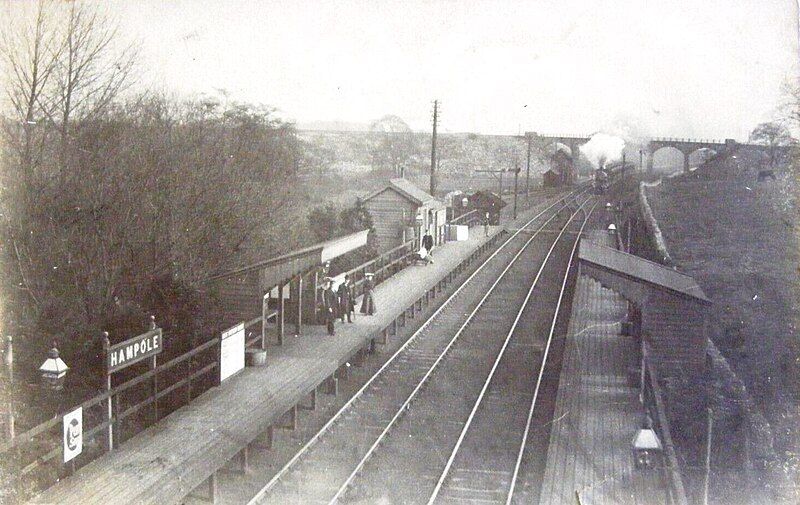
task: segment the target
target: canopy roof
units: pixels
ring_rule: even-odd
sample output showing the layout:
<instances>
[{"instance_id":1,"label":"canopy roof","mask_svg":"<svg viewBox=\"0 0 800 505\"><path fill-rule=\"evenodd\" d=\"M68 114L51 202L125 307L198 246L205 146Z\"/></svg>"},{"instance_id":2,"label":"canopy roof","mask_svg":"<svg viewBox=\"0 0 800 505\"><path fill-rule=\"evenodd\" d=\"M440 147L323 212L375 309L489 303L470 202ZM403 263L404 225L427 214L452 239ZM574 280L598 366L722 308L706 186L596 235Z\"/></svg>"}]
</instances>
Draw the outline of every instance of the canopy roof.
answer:
<instances>
[{"instance_id":1,"label":"canopy roof","mask_svg":"<svg viewBox=\"0 0 800 505\"><path fill-rule=\"evenodd\" d=\"M579 254L580 261L589 263L640 282L645 283L707 303L711 303L701 288L692 277L646 259L586 240L581 240Z\"/></svg>"},{"instance_id":2,"label":"canopy roof","mask_svg":"<svg viewBox=\"0 0 800 505\"><path fill-rule=\"evenodd\" d=\"M355 233L323 242L282 255L213 276L209 280L216 280L231 277L239 277L249 274L259 274L261 286L266 289L270 288L321 265L328 261L367 244L368 230L363 230Z\"/></svg>"}]
</instances>

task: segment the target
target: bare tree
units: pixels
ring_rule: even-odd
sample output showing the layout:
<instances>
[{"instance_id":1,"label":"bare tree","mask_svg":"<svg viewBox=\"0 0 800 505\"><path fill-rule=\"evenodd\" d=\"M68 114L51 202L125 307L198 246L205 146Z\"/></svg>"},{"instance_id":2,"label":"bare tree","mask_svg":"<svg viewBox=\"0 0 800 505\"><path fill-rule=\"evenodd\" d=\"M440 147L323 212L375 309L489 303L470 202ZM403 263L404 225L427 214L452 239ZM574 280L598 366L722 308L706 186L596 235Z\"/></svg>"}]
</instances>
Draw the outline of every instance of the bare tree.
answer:
<instances>
[{"instance_id":1,"label":"bare tree","mask_svg":"<svg viewBox=\"0 0 800 505\"><path fill-rule=\"evenodd\" d=\"M769 148L770 162L770 166L774 166L776 157L776 147L788 146L792 142L792 138L788 128L781 124L776 122L760 123L751 133L749 140L752 142L764 145Z\"/></svg>"},{"instance_id":2,"label":"bare tree","mask_svg":"<svg viewBox=\"0 0 800 505\"><path fill-rule=\"evenodd\" d=\"M36 6L32 22L12 23L10 19L0 34L0 53L6 78L6 94L11 107L11 116L4 129L9 145L16 151L22 184L30 185L32 173L38 163L43 142L37 143L40 150L36 151L36 134L41 120L49 116L54 109L50 89L62 50L62 44L53 36L54 26L51 6L46 1L39 1Z\"/></svg>"},{"instance_id":3,"label":"bare tree","mask_svg":"<svg viewBox=\"0 0 800 505\"><path fill-rule=\"evenodd\" d=\"M63 48L56 62L56 98L58 117L56 122L60 124L60 167L62 171L67 153L70 128L73 120L89 118L106 108L121 92L132 84L131 76L138 56L138 50L132 43L120 49L114 46L119 42L117 23L87 7L84 3L72 1L69 6L61 36Z\"/></svg>"}]
</instances>

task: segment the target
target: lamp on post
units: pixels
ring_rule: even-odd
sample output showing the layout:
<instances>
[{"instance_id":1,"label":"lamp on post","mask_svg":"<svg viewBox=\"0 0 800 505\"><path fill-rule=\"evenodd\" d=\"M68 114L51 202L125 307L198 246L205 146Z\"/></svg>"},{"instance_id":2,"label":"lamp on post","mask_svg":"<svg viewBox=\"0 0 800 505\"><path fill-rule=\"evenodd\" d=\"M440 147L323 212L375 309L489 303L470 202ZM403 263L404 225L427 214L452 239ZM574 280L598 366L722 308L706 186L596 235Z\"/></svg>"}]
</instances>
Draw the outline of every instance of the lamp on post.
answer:
<instances>
[{"instance_id":1,"label":"lamp on post","mask_svg":"<svg viewBox=\"0 0 800 505\"><path fill-rule=\"evenodd\" d=\"M54 341L53 348L48 352L48 357L39 368L41 375L41 382L43 387L51 391L58 391L62 390L66 374L69 368L63 360L59 356L59 352Z\"/></svg>"},{"instance_id":2,"label":"lamp on post","mask_svg":"<svg viewBox=\"0 0 800 505\"><path fill-rule=\"evenodd\" d=\"M654 458L662 452L662 445L660 439L652 428L648 426L639 429L636 434L632 442L632 448L635 468L642 469L650 468L654 466Z\"/></svg>"}]
</instances>

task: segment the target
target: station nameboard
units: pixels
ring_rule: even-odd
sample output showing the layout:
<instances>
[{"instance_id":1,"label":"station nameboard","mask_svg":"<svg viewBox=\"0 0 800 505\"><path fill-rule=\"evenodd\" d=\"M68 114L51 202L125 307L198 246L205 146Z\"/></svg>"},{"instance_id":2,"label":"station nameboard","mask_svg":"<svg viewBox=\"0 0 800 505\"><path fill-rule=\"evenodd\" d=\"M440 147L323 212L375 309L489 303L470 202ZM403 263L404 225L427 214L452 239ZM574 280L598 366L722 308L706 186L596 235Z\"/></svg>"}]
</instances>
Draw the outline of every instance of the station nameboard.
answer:
<instances>
[{"instance_id":1,"label":"station nameboard","mask_svg":"<svg viewBox=\"0 0 800 505\"><path fill-rule=\"evenodd\" d=\"M107 364L108 374L117 371L142 360L146 358L162 352L163 348L162 335L162 330L157 328L121 343L116 344L110 347L107 354Z\"/></svg>"}]
</instances>

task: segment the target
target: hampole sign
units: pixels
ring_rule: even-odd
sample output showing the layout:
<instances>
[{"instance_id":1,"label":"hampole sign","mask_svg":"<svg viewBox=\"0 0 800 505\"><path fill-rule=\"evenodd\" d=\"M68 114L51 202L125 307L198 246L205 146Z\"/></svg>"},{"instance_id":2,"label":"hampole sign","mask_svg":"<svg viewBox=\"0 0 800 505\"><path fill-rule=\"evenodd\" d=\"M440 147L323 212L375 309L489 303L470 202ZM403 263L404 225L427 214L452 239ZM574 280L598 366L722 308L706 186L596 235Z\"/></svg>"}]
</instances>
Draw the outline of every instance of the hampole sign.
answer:
<instances>
[{"instance_id":1,"label":"hampole sign","mask_svg":"<svg viewBox=\"0 0 800 505\"><path fill-rule=\"evenodd\" d=\"M144 359L159 353L163 350L162 331L158 328L123 342L110 347L107 354L107 363L108 373L117 371Z\"/></svg>"},{"instance_id":2,"label":"hampole sign","mask_svg":"<svg viewBox=\"0 0 800 505\"><path fill-rule=\"evenodd\" d=\"M82 440L83 436L82 423L82 406L68 413L63 416L63 457L64 463L68 462L77 456L82 452Z\"/></svg>"}]
</instances>

